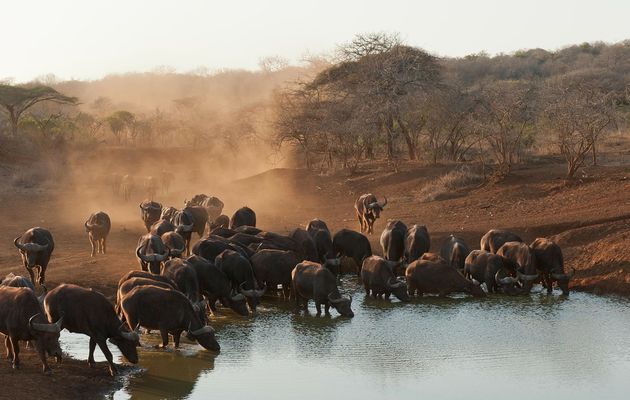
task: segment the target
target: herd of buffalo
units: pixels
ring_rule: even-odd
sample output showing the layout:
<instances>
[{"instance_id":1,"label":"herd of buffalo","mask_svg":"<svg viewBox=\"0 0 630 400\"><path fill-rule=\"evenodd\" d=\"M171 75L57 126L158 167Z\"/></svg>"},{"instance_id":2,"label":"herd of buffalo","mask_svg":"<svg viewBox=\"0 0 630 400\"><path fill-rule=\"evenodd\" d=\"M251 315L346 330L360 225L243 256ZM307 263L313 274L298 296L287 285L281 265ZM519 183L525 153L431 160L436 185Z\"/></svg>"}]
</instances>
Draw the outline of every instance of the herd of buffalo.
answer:
<instances>
[{"instance_id":1,"label":"herd of buffalo","mask_svg":"<svg viewBox=\"0 0 630 400\"><path fill-rule=\"evenodd\" d=\"M364 233L370 234L387 201L379 202L373 194L366 194L356 199L355 208L361 233L344 228L332 235L324 220L311 220L305 229L297 228L285 236L256 228L256 213L245 206L229 217L223 214L224 203L216 197L197 195L178 209L147 200L138 205L147 234L140 237L136 249L140 269L128 272L119 280L115 305L99 292L71 284L62 284L47 292L45 285L45 272L55 246L51 232L39 227L29 229L14 240L30 278L9 274L0 285L0 332L4 334L7 353L14 369L19 367L19 341L31 342L41 359L44 372L50 372L46 356L62 357L58 336L62 329L90 336L88 364L94 365L93 353L97 344L108 360L110 373L116 375L116 367L106 342L114 343L129 362L137 363L140 327L161 332L161 348L168 345L170 333L177 348L182 332L208 350L218 351L220 347L208 322L208 311L214 314L219 304L243 316L253 313L266 292L276 292L306 309L309 300L313 300L319 315L323 304L326 315L333 308L343 316L352 317L352 298L341 295L338 285L340 273L357 273L368 296L389 298L392 294L403 302L414 295L433 294L444 296L454 292L464 292L474 296L485 296L489 293L528 294L535 283L540 283L551 293L555 282L566 296L573 272L566 273L560 248L551 240L540 237L528 246L517 234L502 230L490 230L480 240L480 250L473 250L460 238L451 235L442 245L439 253L430 253L431 241L427 227L419 225L407 226L400 220L390 220L379 238L384 257L373 255L370 242ZM91 215L85 223L93 257L107 251L107 238L111 228L110 217L103 211ZM193 232L201 238L191 247ZM39 284L43 293L38 297L35 289Z\"/></svg>"}]
</instances>

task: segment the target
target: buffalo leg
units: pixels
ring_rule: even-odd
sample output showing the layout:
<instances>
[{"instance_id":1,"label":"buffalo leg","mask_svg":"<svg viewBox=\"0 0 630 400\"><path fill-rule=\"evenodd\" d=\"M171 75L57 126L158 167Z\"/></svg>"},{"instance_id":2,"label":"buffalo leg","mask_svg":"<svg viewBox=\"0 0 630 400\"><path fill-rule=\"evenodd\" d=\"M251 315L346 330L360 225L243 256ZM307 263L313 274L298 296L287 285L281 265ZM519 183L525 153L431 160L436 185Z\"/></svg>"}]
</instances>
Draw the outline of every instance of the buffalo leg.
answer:
<instances>
[{"instance_id":1,"label":"buffalo leg","mask_svg":"<svg viewBox=\"0 0 630 400\"><path fill-rule=\"evenodd\" d=\"M45 283L45 268L41 266L39 266L38 269L38 281L39 285L44 285Z\"/></svg>"},{"instance_id":2,"label":"buffalo leg","mask_svg":"<svg viewBox=\"0 0 630 400\"><path fill-rule=\"evenodd\" d=\"M165 329L160 329L160 333L162 340L162 344L157 346L163 349L167 348L168 344L168 331Z\"/></svg>"},{"instance_id":3,"label":"buffalo leg","mask_svg":"<svg viewBox=\"0 0 630 400\"><path fill-rule=\"evenodd\" d=\"M110 351L107 346L105 339L101 339L97 341L97 343L101 351L104 355L106 358L109 365L109 368L111 376L115 376L117 373L117 369L115 364L113 361L113 357Z\"/></svg>"},{"instance_id":4,"label":"buffalo leg","mask_svg":"<svg viewBox=\"0 0 630 400\"><path fill-rule=\"evenodd\" d=\"M103 238L102 241L102 254L106 254L106 238Z\"/></svg>"},{"instance_id":5,"label":"buffalo leg","mask_svg":"<svg viewBox=\"0 0 630 400\"><path fill-rule=\"evenodd\" d=\"M13 357L12 362L12 368L15 369L19 369L20 360L19 359L19 342L17 338L11 336L10 340L12 348Z\"/></svg>"},{"instance_id":6,"label":"buffalo leg","mask_svg":"<svg viewBox=\"0 0 630 400\"><path fill-rule=\"evenodd\" d=\"M94 257L97 249L95 249L96 245L94 240L91 234L89 234L89 239L91 246L91 257Z\"/></svg>"},{"instance_id":7,"label":"buffalo leg","mask_svg":"<svg viewBox=\"0 0 630 400\"><path fill-rule=\"evenodd\" d=\"M330 316L330 304L331 303L327 302L323 305L325 305L325 315Z\"/></svg>"},{"instance_id":8,"label":"buffalo leg","mask_svg":"<svg viewBox=\"0 0 630 400\"><path fill-rule=\"evenodd\" d=\"M317 315L321 315L321 304L317 302L315 302L316 309L317 313Z\"/></svg>"},{"instance_id":9,"label":"buffalo leg","mask_svg":"<svg viewBox=\"0 0 630 400\"><path fill-rule=\"evenodd\" d=\"M90 367L94 367L95 366L94 353L96 345L96 341L91 336L90 338L89 345L89 349L88 364Z\"/></svg>"},{"instance_id":10,"label":"buffalo leg","mask_svg":"<svg viewBox=\"0 0 630 400\"><path fill-rule=\"evenodd\" d=\"M363 218L359 215L358 214L358 218L360 225L360 230L362 234L364 231L364 227Z\"/></svg>"},{"instance_id":11,"label":"buffalo leg","mask_svg":"<svg viewBox=\"0 0 630 400\"><path fill-rule=\"evenodd\" d=\"M182 331L177 331L173 333L173 337L174 343L175 348L179 348L180 339Z\"/></svg>"},{"instance_id":12,"label":"buffalo leg","mask_svg":"<svg viewBox=\"0 0 630 400\"><path fill-rule=\"evenodd\" d=\"M9 336L5 336L5 344L7 355L7 359L8 359L12 361L13 359L13 353L11 341Z\"/></svg>"}]
</instances>

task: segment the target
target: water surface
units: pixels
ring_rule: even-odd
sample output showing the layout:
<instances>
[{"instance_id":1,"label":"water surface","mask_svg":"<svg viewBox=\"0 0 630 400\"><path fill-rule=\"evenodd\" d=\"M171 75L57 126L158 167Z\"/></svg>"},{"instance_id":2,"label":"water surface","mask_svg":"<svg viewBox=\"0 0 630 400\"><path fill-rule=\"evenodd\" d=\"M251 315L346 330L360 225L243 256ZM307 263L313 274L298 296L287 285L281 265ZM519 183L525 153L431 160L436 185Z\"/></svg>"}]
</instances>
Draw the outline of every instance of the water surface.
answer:
<instances>
[{"instance_id":1,"label":"water surface","mask_svg":"<svg viewBox=\"0 0 630 400\"><path fill-rule=\"evenodd\" d=\"M458 399L486 399L491 398L530 399L534 397L564 399L627 399L630 392L630 300L573 293L568 299L557 294L535 293L526 297L493 297L477 299L462 296L446 299L426 297L409 303L389 302L365 297L355 278L346 277L343 284L346 293L352 294L355 317L351 319L341 317L333 310L333 317L315 316L312 302L309 315L295 312L294 303L268 298L254 318L238 317L226 310L212 322L223 350L217 355L206 351L196 344L185 341L180 350L158 350L150 347L159 342L158 334L144 335L139 366L145 371L130 377L125 387L114 395L115 399L207 398L314 399L332 398L357 399ZM70 339L63 335L65 349L83 359L87 357L87 340Z\"/></svg>"}]
</instances>

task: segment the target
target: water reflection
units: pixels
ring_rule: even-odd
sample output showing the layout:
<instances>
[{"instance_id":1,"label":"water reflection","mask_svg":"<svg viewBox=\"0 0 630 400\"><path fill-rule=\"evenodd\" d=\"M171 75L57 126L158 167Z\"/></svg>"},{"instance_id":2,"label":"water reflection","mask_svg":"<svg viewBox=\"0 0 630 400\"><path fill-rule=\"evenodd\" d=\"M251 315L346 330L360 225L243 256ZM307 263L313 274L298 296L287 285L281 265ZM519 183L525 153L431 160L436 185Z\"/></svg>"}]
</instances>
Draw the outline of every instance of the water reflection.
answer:
<instances>
[{"instance_id":1,"label":"water reflection","mask_svg":"<svg viewBox=\"0 0 630 400\"><path fill-rule=\"evenodd\" d=\"M509 393L510 399L548 398L552 396L563 399L625 398L630 386L630 347L627 342L630 332L627 313L630 302L624 299L598 297L577 292L568 297L536 292L529 296L513 297L493 296L483 300L459 295L448 299L424 297L405 304L396 300L384 301L366 297L356 278L350 276L343 281L344 292L353 296L354 319L340 318L332 311L333 317L315 316L312 302L309 315L296 311L294 303L275 298L266 298L255 317L243 318L228 314L217 316L212 322L223 350L216 357L193 343L185 343L182 350L165 352L148 348L141 350L140 366L147 371L131 377L125 389L116 394L116 398L152 399L163 398L234 398L315 399L343 397L347 399L418 398L495 398ZM72 344L83 358L87 356L86 343ZM159 342L157 334L142 339L146 346Z\"/></svg>"}]
</instances>

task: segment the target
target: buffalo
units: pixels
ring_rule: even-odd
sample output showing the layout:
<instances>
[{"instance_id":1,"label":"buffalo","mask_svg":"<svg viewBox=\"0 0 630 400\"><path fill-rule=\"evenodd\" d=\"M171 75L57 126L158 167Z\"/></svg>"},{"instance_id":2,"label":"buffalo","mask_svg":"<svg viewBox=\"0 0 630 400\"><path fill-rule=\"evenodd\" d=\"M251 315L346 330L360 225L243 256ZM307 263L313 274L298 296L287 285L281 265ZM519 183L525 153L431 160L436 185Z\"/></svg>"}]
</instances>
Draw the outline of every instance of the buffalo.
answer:
<instances>
[{"instance_id":1,"label":"buffalo","mask_svg":"<svg viewBox=\"0 0 630 400\"><path fill-rule=\"evenodd\" d=\"M468 280L457 270L449 265L446 261L435 255L435 257L429 256L425 259L420 259L409 264L405 272L407 283L408 292L411 297L416 293L421 297L424 293L435 294L444 297L453 292L464 292L476 297L483 297L486 295L478 282Z\"/></svg>"},{"instance_id":2,"label":"buffalo","mask_svg":"<svg viewBox=\"0 0 630 400\"><path fill-rule=\"evenodd\" d=\"M563 255L559 246L551 240L546 238L537 238L530 246L536 262L537 269L541 272L543 282L547 289L548 294L552 292L554 280L562 291L563 295L569 295L569 290L568 285L575 272L575 267L570 273L565 273Z\"/></svg>"},{"instance_id":3,"label":"buffalo","mask_svg":"<svg viewBox=\"0 0 630 400\"><path fill-rule=\"evenodd\" d=\"M299 248L299 252L302 257L302 260L307 260L317 262L319 259L315 242L309 232L301 228L297 228L289 233L289 237L294 240L297 244Z\"/></svg>"},{"instance_id":4,"label":"buffalo","mask_svg":"<svg viewBox=\"0 0 630 400\"><path fill-rule=\"evenodd\" d=\"M451 266L463 272L466 258L469 254L470 250L463 239L460 238L453 235L450 235L447 239L442 246L440 250L440 254L442 258L448 261Z\"/></svg>"},{"instance_id":5,"label":"buffalo","mask_svg":"<svg viewBox=\"0 0 630 400\"><path fill-rule=\"evenodd\" d=\"M480 243L480 249L494 253L495 253L499 250L504 243L509 242L524 242L518 235L506 230L492 229L482 236Z\"/></svg>"},{"instance_id":6,"label":"buffalo","mask_svg":"<svg viewBox=\"0 0 630 400\"><path fill-rule=\"evenodd\" d=\"M367 237L360 233L349 229L342 229L333 236L333 249L336 256L339 257L344 256L352 259L354 263L357 274L360 275L361 268L364 260L372 255L371 245Z\"/></svg>"},{"instance_id":7,"label":"buffalo","mask_svg":"<svg viewBox=\"0 0 630 400\"><path fill-rule=\"evenodd\" d=\"M239 253L229 249L224 251L215 258L215 263L227 276L232 284L232 288L245 296L252 311L255 311L260 298L265 293L265 288L259 289L250 261Z\"/></svg>"},{"instance_id":8,"label":"buffalo","mask_svg":"<svg viewBox=\"0 0 630 400\"><path fill-rule=\"evenodd\" d=\"M303 261L296 266L292 272L292 290L298 309L303 300L304 309L307 309L309 299L313 299L315 303L317 314L321 315L321 305L324 305L326 315L329 315L329 310L331 306L337 310L342 316L353 317L354 315L351 308L352 297L346 298L341 296L338 289L335 275L328 269L319 264L308 261Z\"/></svg>"},{"instance_id":9,"label":"buffalo","mask_svg":"<svg viewBox=\"0 0 630 400\"><path fill-rule=\"evenodd\" d=\"M169 250L169 254L171 257L182 258L183 254L186 249L186 244L185 240L181 235L176 232L172 231L168 231L161 235L161 239L165 246Z\"/></svg>"},{"instance_id":10,"label":"buffalo","mask_svg":"<svg viewBox=\"0 0 630 400\"><path fill-rule=\"evenodd\" d=\"M396 220L391 220L387 222L386 227L381 234L380 241L383 251L384 258L391 261L396 261L403 260L405 256L407 227L402 221Z\"/></svg>"},{"instance_id":11,"label":"buffalo","mask_svg":"<svg viewBox=\"0 0 630 400\"><path fill-rule=\"evenodd\" d=\"M485 285L488 292L493 293L503 292L507 294L519 294L521 289L517 287L518 279L514 277L518 266L516 264L500 255L483 250L474 250L465 258L464 272L464 276L469 279L478 281Z\"/></svg>"},{"instance_id":12,"label":"buffalo","mask_svg":"<svg viewBox=\"0 0 630 400\"><path fill-rule=\"evenodd\" d=\"M13 273L9 273L0 283L0 286L21 287L25 287L30 289L35 293L35 288L33 284L29 279L22 276L14 275ZM41 297L40 302L43 302L43 297Z\"/></svg>"},{"instance_id":13,"label":"buffalo","mask_svg":"<svg viewBox=\"0 0 630 400\"><path fill-rule=\"evenodd\" d=\"M141 211L141 218L148 232L150 232L152 225L161 219L162 209L162 205L157 202L149 200L145 200L138 205Z\"/></svg>"},{"instance_id":14,"label":"buffalo","mask_svg":"<svg viewBox=\"0 0 630 400\"><path fill-rule=\"evenodd\" d=\"M135 189L135 184L134 180L132 176L128 174L125 174L120 181L120 188L119 192L122 196L124 201L129 201Z\"/></svg>"},{"instance_id":15,"label":"buffalo","mask_svg":"<svg viewBox=\"0 0 630 400\"><path fill-rule=\"evenodd\" d=\"M213 313L216 312L216 301L220 301L223 306L228 307L240 315L245 316L249 315L245 296L234 289L230 280L224 272L212 262L202 257L193 255L187 258L187 262L193 267L197 275L200 292L205 295L209 303L209 306Z\"/></svg>"},{"instance_id":16,"label":"buffalo","mask_svg":"<svg viewBox=\"0 0 630 400\"><path fill-rule=\"evenodd\" d=\"M139 261L142 271L149 271L155 274L159 274L161 265L169 256L169 250L164 244L159 236L151 234L146 234L139 239L137 248L136 249L136 255Z\"/></svg>"},{"instance_id":17,"label":"buffalo","mask_svg":"<svg viewBox=\"0 0 630 400\"><path fill-rule=\"evenodd\" d=\"M535 259L529 246L524 243L516 241L511 241L503 244L499 249L496 254L505 257L517 265L517 274L519 281L523 284L522 292L526 294L530 292L532 287L535 282L539 281L540 277L537 271Z\"/></svg>"},{"instance_id":18,"label":"buffalo","mask_svg":"<svg viewBox=\"0 0 630 400\"><path fill-rule=\"evenodd\" d=\"M96 291L71 284L62 284L48 293L44 301L44 306L49 319L56 320L63 317L62 327L71 332L84 334L90 337L88 363L92 368L95 364L94 351L97 344L108 361L110 374L114 376L117 372L112 355L107 346L107 340L119 348L124 357L130 362L134 364L138 362L137 348L140 344L138 335L124 328L124 324L118 317L112 305L105 296Z\"/></svg>"},{"instance_id":19,"label":"buffalo","mask_svg":"<svg viewBox=\"0 0 630 400\"><path fill-rule=\"evenodd\" d=\"M390 261L378 256L370 256L364 260L361 270L361 277L367 296L371 294L376 298L382 296L389 298L390 294L394 294L400 301L409 301L406 284L403 280L397 279L394 272L400 261Z\"/></svg>"},{"instance_id":20,"label":"buffalo","mask_svg":"<svg viewBox=\"0 0 630 400\"><path fill-rule=\"evenodd\" d=\"M165 219L160 219L152 225L150 230L149 233L162 237L165 233L169 232L173 232L175 231L175 227L169 220Z\"/></svg>"},{"instance_id":21,"label":"buffalo","mask_svg":"<svg viewBox=\"0 0 630 400\"><path fill-rule=\"evenodd\" d=\"M384 208L387 203L387 197L383 202L379 202L374 194L363 194L355 201L355 211L360 224L360 229L361 233L366 233L370 234L373 233L373 227L375 220L380 217L380 213Z\"/></svg>"},{"instance_id":22,"label":"buffalo","mask_svg":"<svg viewBox=\"0 0 630 400\"><path fill-rule=\"evenodd\" d=\"M186 206L190 205L194 205L203 207L207 212L209 221L214 221L221 215L223 210L224 204L219 198L212 196L208 196L204 194L198 194L193 197L189 202L185 201Z\"/></svg>"},{"instance_id":23,"label":"buffalo","mask_svg":"<svg viewBox=\"0 0 630 400\"><path fill-rule=\"evenodd\" d=\"M309 222L306 227L306 231L313 237L317 231L322 230L327 231L330 235L330 230L327 225L323 220L319 219L314 219L310 221Z\"/></svg>"},{"instance_id":24,"label":"buffalo","mask_svg":"<svg viewBox=\"0 0 630 400\"><path fill-rule=\"evenodd\" d=\"M45 285L45 275L48 264L54 248L54 243L52 235L47 229L36 227L28 230L20 236L14 239L14 246L19 250L22 260L24 266L28 272L31 280L35 285L35 275L34 270L37 269L38 275L37 283L40 285Z\"/></svg>"},{"instance_id":25,"label":"buffalo","mask_svg":"<svg viewBox=\"0 0 630 400\"><path fill-rule=\"evenodd\" d=\"M407 231L405 238L405 258L407 263L410 263L419 259L424 254L429 252L431 243L429 234L426 226L413 224Z\"/></svg>"},{"instance_id":26,"label":"buffalo","mask_svg":"<svg viewBox=\"0 0 630 400\"><path fill-rule=\"evenodd\" d=\"M254 254L251 259L251 263L260 287L275 288L279 285L282 285L283 294L285 298L289 299L292 278L291 273L293 269L302 259L298 258L294 252L289 251L265 249Z\"/></svg>"},{"instance_id":27,"label":"buffalo","mask_svg":"<svg viewBox=\"0 0 630 400\"><path fill-rule=\"evenodd\" d=\"M196 272L192 266L187 261L180 259L171 259L164 263L161 268L160 275L164 276L174 281L181 292L194 304L199 303L199 285Z\"/></svg>"},{"instance_id":28,"label":"buffalo","mask_svg":"<svg viewBox=\"0 0 630 400\"><path fill-rule=\"evenodd\" d=\"M109 215L101 211L96 213L91 214L84 224L91 246L91 257L94 257L96 253L106 254L106 240L111 228L111 221Z\"/></svg>"},{"instance_id":29,"label":"buffalo","mask_svg":"<svg viewBox=\"0 0 630 400\"><path fill-rule=\"evenodd\" d=\"M121 310L129 326L142 326L148 329L159 330L162 340L161 348L167 348L169 340L169 333L173 335L175 347L179 347L181 333L187 330L187 337L192 340L196 340L205 349L213 351L219 351L220 347L214 335L214 330L199 318L198 312L188 298L180 292L153 286L140 286L135 288L121 299Z\"/></svg>"},{"instance_id":30,"label":"buffalo","mask_svg":"<svg viewBox=\"0 0 630 400\"><path fill-rule=\"evenodd\" d=\"M230 228L234 229L241 226L247 226L256 227L256 213L249 207L245 206L237 210L232 216L230 220Z\"/></svg>"},{"instance_id":31,"label":"buffalo","mask_svg":"<svg viewBox=\"0 0 630 400\"><path fill-rule=\"evenodd\" d=\"M43 366L43 372L47 374L51 372L46 355L53 356L60 362L62 353L59 343L59 336L63 322L61 318L47 320L41 305L33 290L25 287L0 286L0 333L5 334L5 345L7 352L7 357L12 363L13 369L18 369L20 365L19 352L19 341L29 341L35 344L35 348ZM49 321L57 321L52 323Z\"/></svg>"},{"instance_id":32,"label":"buffalo","mask_svg":"<svg viewBox=\"0 0 630 400\"><path fill-rule=\"evenodd\" d=\"M213 220L211 221L209 218L208 222L209 226L209 230L211 233L218 228L228 228L230 224L230 219L227 215L221 214Z\"/></svg>"}]
</instances>

